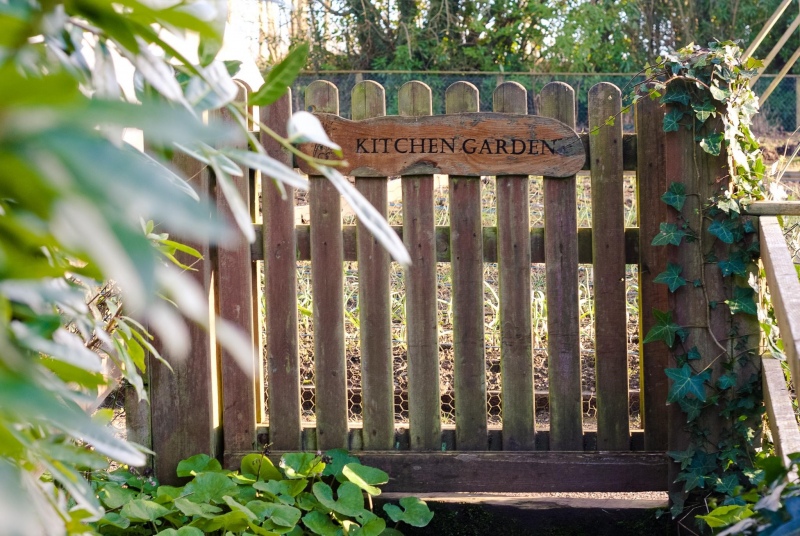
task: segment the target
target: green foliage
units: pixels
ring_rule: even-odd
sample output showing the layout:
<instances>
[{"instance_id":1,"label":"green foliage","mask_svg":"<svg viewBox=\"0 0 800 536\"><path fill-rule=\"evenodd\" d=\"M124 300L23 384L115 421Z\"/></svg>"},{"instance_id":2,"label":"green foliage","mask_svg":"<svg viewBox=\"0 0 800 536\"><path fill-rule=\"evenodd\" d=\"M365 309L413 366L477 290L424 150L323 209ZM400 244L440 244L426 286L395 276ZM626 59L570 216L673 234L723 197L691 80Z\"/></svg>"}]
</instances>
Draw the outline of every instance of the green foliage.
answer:
<instances>
[{"instance_id":1,"label":"green foliage","mask_svg":"<svg viewBox=\"0 0 800 536\"><path fill-rule=\"evenodd\" d=\"M667 270L657 275L653 280L653 282L666 284L671 292L673 293L682 286L686 285L686 280L680 275L682 271L682 266L668 262Z\"/></svg>"},{"instance_id":2,"label":"green foliage","mask_svg":"<svg viewBox=\"0 0 800 536\"><path fill-rule=\"evenodd\" d=\"M375 486L388 482L386 473L378 469L362 465L344 450L333 450L321 455L306 453L291 453L283 456L277 468L267 456L260 454L247 455L241 461L241 472L224 470L218 461L202 453L179 463L178 476L192 478L183 487L161 486L153 480L145 480L127 469L92 472L89 483L107 512L90 526L101 535L134 534L140 535L161 534L192 535L196 534L255 535L263 536L312 534L338 536L345 534L368 536L402 534L395 529L386 529L386 521L365 507L365 493L372 498L381 492ZM418 527L425 527L434 516L425 502L415 497L403 497L399 506L386 503L383 508L392 521Z\"/></svg>"}]
</instances>

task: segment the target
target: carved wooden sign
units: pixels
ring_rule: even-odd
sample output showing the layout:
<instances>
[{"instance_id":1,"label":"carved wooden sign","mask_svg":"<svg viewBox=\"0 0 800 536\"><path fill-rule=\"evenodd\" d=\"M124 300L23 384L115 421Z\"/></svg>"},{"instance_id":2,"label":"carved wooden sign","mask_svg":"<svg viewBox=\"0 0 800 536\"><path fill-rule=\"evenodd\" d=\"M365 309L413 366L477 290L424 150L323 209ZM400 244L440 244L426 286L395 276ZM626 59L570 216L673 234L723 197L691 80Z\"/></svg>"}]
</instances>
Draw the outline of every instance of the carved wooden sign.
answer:
<instances>
[{"instance_id":1,"label":"carved wooden sign","mask_svg":"<svg viewBox=\"0 0 800 536\"><path fill-rule=\"evenodd\" d=\"M360 121L352 121L330 114L317 114L330 138L342 147L343 157L347 164L341 171L347 175L369 177L430 174L471 175L540 175L551 177L566 177L576 174L585 164L584 146L578 135L568 126L554 119L538 116L491 113L464 113L460 114L415 117L387 116ZM319 159L338 160L337 156L327 147L312 144L303 144L301 150ZM300 170L313 174L313 169L300 159Z\"/></svg>"}]
</instances>

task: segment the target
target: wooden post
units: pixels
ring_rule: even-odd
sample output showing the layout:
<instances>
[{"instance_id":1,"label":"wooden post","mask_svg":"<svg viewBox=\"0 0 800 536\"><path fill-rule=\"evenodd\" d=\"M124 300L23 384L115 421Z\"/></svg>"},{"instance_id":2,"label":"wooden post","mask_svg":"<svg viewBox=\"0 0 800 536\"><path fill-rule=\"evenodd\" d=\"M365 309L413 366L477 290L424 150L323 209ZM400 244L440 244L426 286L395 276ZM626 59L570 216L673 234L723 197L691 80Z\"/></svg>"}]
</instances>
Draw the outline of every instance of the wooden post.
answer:
<instances>
[{"instance_id":1,"label":"wooden post","mask_svg":"<svg viewBox=\"0 0 800 536\"><path fill-rule=\"evenodd\" d=\"M598 431L597 450L630 450L628 383L627 336L625 268L624 217L622 141L621 91L611 83L600 83L590 88L588 105L590 137L592 214L592 233L596 378ZM605 124L610 117L615 120L613 124Z\"/></svg>"},{"instance_id":2,"label":"wooden post","mask_svg":"<svg viewBox=\"0 0 800 536\"><path fill-rule=\"evenodd\" d=\"M155 476L164 484L175 484L179 481L175 472L179 461L198 453L206 453L216 457L220 452L217 430L219 424L216 345L208 331L190 322L187 326L190 340L190 349L186 359L178 361L165 356L172 366L172 371L154 359L149 359L150 402L152 441L151 447L156 454L154 461ZM187 244L200 252L204 259L198 260L179 252L175 255L180 261L192 265L195 270L186 274L203 288L210 301L214 299L211 286L213 260L208 240L189 241L174 233L170 239ZM211 180L210 175L204 164L182 153L176 153L171 163L186 177L193 177L192 184L200 196L209 196Z\"/></svg>"},{"instance_id":3,"label":"wooden post","mask_svg":"<svg viewBox=\"0 0 800 536\"><path fill-rule=\"evenodd\" d=\"M362 379L363 443L366 450L391 450L394 444L394 398L391 320L390 256L359 219L357 226L357 250L359 281L359 302L360 344ZM373 81L362 81L354 87L351 94L352 120L359 120L386 115L385 90L381 85ZM356 177L355 186L385 219L388 213L388 185L386 177Z\"/></svg>"},{"instance_id":4,"label":"wooden post","mask_svg":"<svg viewBox=\"0 0 800 536\"><path fill-rule=\"evenodd\" d=\"M226 454L253 450L255 446L256 406L255 380L257 368L254 353L249 370L243 370L231 355L223 349L221 355L220 367L222 386L222 417L224 448ZM254 264L251 259L250 247L240 232L236 240L218 247L216 263L217 305L220 317L234 325L244 332L249 340L253 340L253 286L252 275ZM242 168L242 177L230 177L239 194L249 208L251 187L248 169ZM233 224L233 215L228 201L222 192L222 188L216 187L215 192L219 215ZM211 122L233 123L233 119L226 109L221 109L211 118ZM240 86L239 100L246 103L246 90ZM242 142L240 148L246 148L246 142Z\"/></svg>"},{"instance_id":5,"label":"wooden post","mask_svg":"<svg viewBox=\"0 0 800 536\"><path fill-rule=\"evenodd\" d=\"M458 450L487 450L487 413L484 347L483 247L481 217L481 184L479 176L451 176L449 182L451 235L452 301L454 316L453 322L456 429L456 446ZM456 82L446 89L445 100L446 114L479 111L478 88L467 82Z\"/></svg>"},{"instance_id":6,"label":"wooden post","mask_svg":"<svg viewBox=\"0 0 800 536\"><path fill-rule=\"evenodd\" d=\"M531 316L531 282L530 278L531 252L529 204L529 177L522 176L500 176L496 177L497 203L497 251L499 274L499 290L501 339L503 450L534 450L535 440ZM493 108L494 112L527 114L527 92L523 86L515 82L507 82L498 86L493 93Z\"/></svg>"},{"instance_id":7,"label":"wooden post","mask_svg":"<svg viewBox=\"0 0 800 536\"><path fill-rule=\"evenodd\" d=\"M548 360L550 400L550 450L583 450L581 377L579 335L578 250L576 182L575 175L567 178L544 178L545 243L547 300L548 306ZM553 82L546 85L541 92L541 114L561 121L575 129L575 108L574 89L562 82Z\"/></svg>"},{"instance_id":8,"label":"wooden post","mask_svg":"<svg viewBox=\"0 0 800 536\"><path fill-rule=\"evenodd\" d=\"M403 203L403 236L405 245L412 259L412 264L406 268L406 307L410 446L412 450L439 450L441 442L441 405L439 380L438 329L436 300L431 298L437 293L434 204L434 175L402 177ZM411 81L400 87L398 98L399 115L414 117L432 115L432 93L430 87L421 82Z\"/></svg>"},{"instance_id":9,"label":"wooden post","mask_svg":"<svg viewBox=\"0 0 800 536\"><path fill-rule=\"evenodd\" d=\"M262 175L263 235L266 325L267 379L269 394L269 439L274 450L301 450L300 377L298 343L296 239L294 225L294 189L286 186L286 199L282 199L278 189L271 179ZM287 123L292 113L291 89L283 97L271 105L260 108L261 121L279 135L286 136ZM292 155L275 140L262 131L260 135L260 140L268 155L292 167Z\"/></svg>"},{"instance_id":10,"label":"wooden post","mask_svg":"<svg viewBox=\"0 0 800 536\"><path fill-rule=\"evenodd\" d=\"M341 198L335 187L324 177L313 175L310 179L311 264L313 309L315 375L315 406L317 421L317 444L319 449L348 448L347 380L345 358L343 276L343 243L341 213ZM314 81L306 89L306 107L315 112L339 114L339 102L338 89L331 82Z\"/></svg>"},{"instance_id":11,"label":"wooden post","mask_svg":"<svg viewBox=\"0 0 800 536\"><path fill-rule=\"evenodd\" d=\"M710 370L712 382L726 373L724 351L731 357L751 349L757 354L759 339L758 323L756 317L740 314L732 315L725 303L733 290L726 284L716 263L706 262L710 255L717 259L728 259L732 248L717 239L708 231L711 221L703 214L703 205L709 198L719 195L728 188L729 180L726 155L723 150L719 156L712 156L701 149L696 142L696 135L704 136L707 127L697 132L683 128L666 134L667 177L681 178L686 190L686 200L682 213L688 228L697 233L697 240L683 240L679 246L666 246L669 261L682 267L681 276L690 283L679 288L671 297L674 321L689 332L683 346L688 349L696 346L702 358L693 362L696 370ZM669 405L669 450L686 450L691 440L686 430L686 417L678 403ZM707 411L698 418L699 425L708 431L708 445L717 445L725 420L720 418L717 411ZM670 465L670 482L674 482L681 466L673 461ZM733 332L749 337L744 347L737 346L738 340L729 336ZM742 379L757 371L759 366L754 360L751 368L741 369ZM672 484L674 491L682 488L682 483ZM733 283L747 286L746 280ZM717 302L718 306L712 307L711 302Z\"/></svg>"}]
</instances>

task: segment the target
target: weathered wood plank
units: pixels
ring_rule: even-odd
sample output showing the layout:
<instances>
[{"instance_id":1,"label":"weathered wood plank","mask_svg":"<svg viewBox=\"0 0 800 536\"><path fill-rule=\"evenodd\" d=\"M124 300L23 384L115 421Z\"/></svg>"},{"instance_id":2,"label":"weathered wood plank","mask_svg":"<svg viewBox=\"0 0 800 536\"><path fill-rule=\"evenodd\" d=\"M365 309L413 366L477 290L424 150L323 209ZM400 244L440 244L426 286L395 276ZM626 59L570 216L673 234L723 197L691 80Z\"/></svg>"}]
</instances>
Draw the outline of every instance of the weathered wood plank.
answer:
<instances>
[{"instance_id":1,"label":"weathered wood plank","mask_svg":"<svg viewBox=\"0 0 800 536\"><path fill-rule=\"evenodd\" d=\"M348 175L361 176L424 175L436 173L456 175L536 175L547 174L553 177L571 176L581 169L586 159L582 141L572 129L550 118L489 113L467 113L457 116L390 116L361 121L352 121L331 115L319 115L319 119L331 139L342 147L343 158L349 163L340 170ZM340 159L328 148L320 145L304 144L301 149L317 158L328 159ZM299 167L305 171L311 170L299 159Z\"/></svg>"},{"instance_id":2,"label":"weathered wood plank","mask_svg":"<svg viewBox=\"0 0 800 536\"><path fill-rule=\"evenodd\" d=\"M393 392L390 275L390 255L359 220L357 227L357 242L359 310L360 333L359 338L361 361L362 385L365 395L362 401L363 415L363 443L366 450L387 450L393 448L394 436L394 407ZM374 81L362 81L354 86L351 95L353 120L362 120L386 115L385 89ZM356 187L385 219L388 211L387 178L359 178L355 182Z\"/></svg>"},{"instance_id":3,"label":"weathered wood plank","mask_svg":"<svg viewBox=\"0 0 800 536\"><path fill-rule=\"evenodd\" d=\"M796 201L784 201L780 202L774 201L756 201L743 206L746 213L751 215L774 216L778 215L793 216L800 216L800 202Z\"/></svg>"},{"instance_id":4,"label":"weathered wood plank","mask_svg":"<svg viewBox=\"0 0 800 536\"><path fill-rule=\"evenodd\" d=\"M598 450L627 450L630 444L629 429L626 288L625 280L624 209L622 156L622 125L620 120L611 125L606 124L608 117L618 117L621 109L621 92L614 84L600 83L591 88L589 95L589 132L596 132L590 139L592 159L591 175L594 307L596 374L596 387L598 399Z\"/></svg>"},{"instance_id":5,"label":"weathered wood plank","mask_svg":"<svg viewBox=\"0 0 800 536\"><path fill-rule=\"evenodd\" d=\"M766 278L784 346L784 352L796 383L800 377L800 285L792 258L787 247L784 235L779 223L775 217L760 217L759 222L759 227L761 250L761 257L766 274Z\"/></svg>"},{"instance_id":6,"label":"weathered wood plank","mask_svg":"<svg viewBox=\"0 0 800 536\"><path fill-rule=\"evenodd\" d=\"M628 492L665 491L667 483L667 462L665 454L628 452L613 453L605 452L496 452L472 453L442 452L430 453L400 452L360 452L358 457L363 464L382 469L393 477L383 488L385 492L491 492L514 493L555 492ZM244 453L236 453L225 458L226 467L236 468ZM275 452L270 455L276 463L282 453Z\"/></svg>"},{"instance_id":7,"label":"weathered wood plank","mask_svg":"<svg viewBox=\"0 0 800 536\"><path fill-rule=\"evenodd\" d=\"M147 370L149 375L150 419L151 442L148 446L159 454L153 458L155 473L160 482L174 485L178 480L175 471L180 460L199 452L206 452L215 457L220 451L215 423L218 419L217 354L208 331L193 323L188 323L187 327L190 344L188 356L183 360L171 360L172 371L151 359ZM175 255L180 261L193 266L194 271L187 272L186 276L194 279L213 305L214 297L211 287L211 277L213 266L211 251L208 241L189 241L174 233L171 238L194 248L202 254L203 260L198 260L179 252ZM200 196L210 196L212 180L208 169L200 162L176 151L171 163L186 177L194 177L191 183Z\"/></svg>"},{"instance_id":8,"label":"weathered wood plank","mask_svg":"<svg viewBox=\"0 0 800 536\"><path fill-rule=\"evenodd\" d=\"M456 430L456 447L460 450L482 450L486 448L487 419L484 350L483 245L481 225L481 184L479 176L451 175L449 181L451 235L452 305L455 312L453 320L454 367ZM445 100L446 114L453 114L478 111L479 101L477 88L466 82L456 82L446 89Z\"/></svg>"},{"instance_id":9,"label":"weathered wood plank","mask_svg":"<svg viewBox=\"0 0 800 536\"><path fill-rule=\"evenodd\" d=\"M499 277L499 312L501 332L502 413L504 450L532 450L535 445L531 316L531 293L530 272L531 258L530 241L529 182L526 176L498 176L496 180L497 202L497 250ZM527 92L522 85L514 82L506 82L496 88L493 95L494 112L523 114L527 113Z\"/></svg>"},{"instance_id":10,"label":"weathered wood plank","mask_svg":"<svg viewBox=\"0 0 800 536\"><path fill-rule=\"evenodd\" d=\"M435 226L435 231L436 262L450 262L450 231L448 226ZM625 256L626 264L638 264L639 258L639 228L634 227L625 229L624 239L625 243ZM592 228L578 228L578 238L579 264L592 264ZM497 228L492 226L483 227L484 262L491 263L497 262ZM544 227L531 227L530 232L532 263L544 263ZM310 230L308 225L296 225L297 247L297 260L310 260ZM357 261L356 244L356 231L355 226L343 226L344 261ZM263 260L263 245L259 239L261 231L260 226L256 230L257 240L251 247L252 260ZM403 227L392 226L401 239L405 237Z\"/></svg>"},{"instance_id":11,"label":"weathered wood plank","mask_svg":"<svg viewBox=\"0 0 800 536\"><path fill-rule=\"evenodd\" d=\"M578 249L576 179L574 175L568 178L556 180L544 177L546 288L548 308L548 369L551 398L550 420L551 426L551 450L579 450L583 449L581 404L580 400L581 384L578 301ZM574 128L575 122L574 90L565 83L553 82L545 86L540 94L542 115L555 118Z\"/></svg>"},{"instance_id":12,"label":"weathered wood plank","mask_svg":"<svg viewBox=\"0 0 800 536\"><path fill-rule=\"evenodd\" d=\"M637 171L637 216L639 227L639 263L638 276L639 298L639 335L641 402L641 416L645 434L645 449L654 451L665 450L667 446L667 405L668 381L664 370L670 366L670 351L664 344L657 342L643 344L645 337L655 324L653 309L664 311L670 309L668 287L652 280L667 268L667 248L651 245L654 236L660 232L660 223L667 221L667 206L659 199L667 189L666 155L664 145L663 119L664 111L659 102L641 98L636 104L635 113L639 167Z\"/></svg>"},{"instance_id":13,"label":"weathered wood plank","mask_svg":"<svg viewBox=\"0 0 800 536\"><path fill-rule=\"evenodd\" d=\"M269 393L269 422L273 424L269 439L274 448L282 450L299 450L301 446L300 381L298 344L297 283L295 254L297 247L296 234L294 230L294 188L286 187L286 199L282 199L278 188L268 177L262 176L263 232L263 251L269 252L264 257L266 326L267 382ZM287 94L271 105L260 107L260 120L279 135L286 135L286 126L292 112L291 89ZM267 153L287 165L292 163L291 154L276 141L261 131L260 140Z\"/></svg>"},{"instance_id":14,"label":"weathered wood plank","mask_svg":"<svg viewBox=\"0 0 800 536\"><path fill-rule=\"evenodd\" d=\"M787 454L800 452L800 432L792 403L791 396L783 373L781 362L770 355L764 355L762 359L762 373L764 400L767 412L768 422L776 452L788 467L790 461Z\"/></svg>"},{"instance_id":15,"label":"weathered wood plank","mask_svg":"<svg viewBox=\"0 0 800 536\"><path fill-rule=\"evenodd\" d=\"M410 449L415 450L439 450L441 445L441 427L437 315L436 300L430 298L437 293L434 204L434 181L432 175L402 177L403 219L402 237L412 259L412 264L406 268L406 310ZM399 114L414 117L432 114L432 100L431 89L422 82L411 81L405 84L399 90Z\"/></svg>"},{"instance_id":16,"label":"weathered wood plank","mask_svg":"<svg viewBox=\"0 0 800 536\"><path fill-rule=\"evenodd\" d=\"M249 243L240 235L217 249L216 260L217 305L220 317L234 325L246 334L248 340L253 340L253 303L252 272L254 266L249 253ZM255 380L257 367L254 353L249 370L243 370L232 356L223 348L221 354L220 366L222 390L222 420L225 430L223 437L225 451L251 448L255 445L256 405ZM243 169L243 177L230 177L246 206L250 206L250 187L249 170ZM233 224L233 215L229 203L218 186L215 190L215 201L219 214ZM210 116L210 122L234 123L234 119L225 108ZM242 101L247 101L243 87L238 98ZM239 148L247 147L243 141Z\"/></svg>"},{"instance_id":17,"label":"weathered wood plank","mask_svg":"<svg viewBox=\"0 0 800 536\"><path fill-rule=\"evenodd\" d=\"M309 196L310 212L310 237L314 338L315 384L317 388L316 410L317 428L317 444L319 449L347 448L348 429L347 416L347 383L344 334L343 255L341 209L341 199L337 190L326 178L311 175ZM306 89L306 107L322 113L338 114L338 89L329 82L315 81Z\"/></svg>"}]
</instances>

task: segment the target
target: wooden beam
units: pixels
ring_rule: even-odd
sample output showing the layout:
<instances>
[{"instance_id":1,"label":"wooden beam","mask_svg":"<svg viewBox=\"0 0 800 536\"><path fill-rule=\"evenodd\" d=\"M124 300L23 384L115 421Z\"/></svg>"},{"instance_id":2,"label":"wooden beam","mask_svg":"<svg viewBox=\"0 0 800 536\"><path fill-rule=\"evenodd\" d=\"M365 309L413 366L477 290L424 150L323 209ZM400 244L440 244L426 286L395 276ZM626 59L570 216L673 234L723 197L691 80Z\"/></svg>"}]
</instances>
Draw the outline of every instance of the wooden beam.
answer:
<instances>
[{"instance_id":1,"label":"wooden beam","mask_svg":"<svg viewBox=\"0 0 800 536\"><path fill-rule=\"evenodd\" d=\"M786 30L767 56L763 61L763 66L759 69L757 74L753 78L749 80L749 86L752 88L780 51L788 40L798 27L800 24L800 16L798 16Z\"/></svg>"},{"instance_id":2,"label":"wooden beam","mask_svg":"<svg viewBox=\"0 0 800 536\"><path fill-rule=\"evenodd\" d=\"M761 256L765 271L767 281L787 360L789 362L793 378L800 378L800 364L798 352L800 345L800 283L796 269L786 244L783 231L775 217L761 217L759 229L761 246Z\"/></svg>"},{"instance_id":3,"label":"wooden beam","mask_svg":"<svg viewBox=\"0 0 800 536\"><path fill-rule=\"evenodd\" d=\"M664 453L615 452L430 452L423 453L374 451L359 453L358 457L363 464L382 469L390 475L390 481L382 489L387 492L494 492L501 493L566 492L630 492L663 491L667 489L667 458ZM236 469L242 457L250 452L226 454L225 465ZM277 462L282 452L273 452L269 456Z\"/></svg>"},{"instance_id":4,"label":"wooden beam","mask_svg":"<svg viewBox=\"0 0 800 536\"><path fill-rule=\"evenodd\" d=\"M756 201L743 206L746 213L751 215L766 216L775 216L779 215L792 216L800 216L800 201Z\"/></svg>"},{"instance_id":5,"label":"wooden beam","mask_svg":"<svg viewBox=\"0 0 800 536\"><path fill-rule=\"evenodd\" d=\"M767 21L762 29L748 47L742 56L742 60L749 57L756 51L758 47L769 32L786 9L792 2L792 0L784 0L778 7L773 14Z\"/></svg>"},{"instance_id":6,"label":"wooden beam","mask_svg":"<svg viewBox=\"0 0 800 536\"><path fill-rule=\"evenodd\" d=\"M761 107L785 76L791 69L800 57L800 47L798 47L794 53L775 77L768 87L759 98Z\"/></svg>"},{"instance_id":7,"label":"wooden beam","mask_svg":"<svg viewBox=\"0 0 800 536\"><path fill-rule=\"evenodd\" d=\"M788 467L790 461L787 454L800 452L800 432L795 413L791 401L791 394L788 389L780 361L769 355L764 355L762 359L762 372L764 399L768 417L768 422L776 452Z\"/></svg>"}]
</instances>

